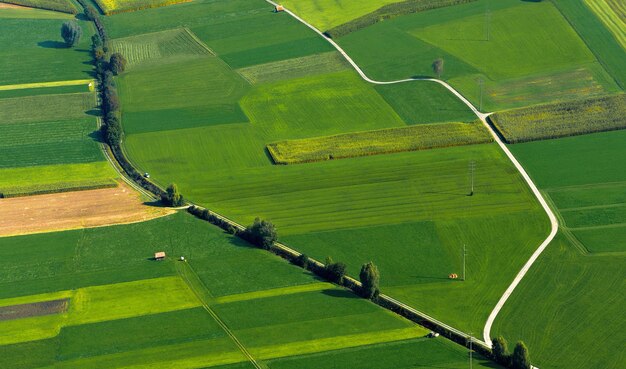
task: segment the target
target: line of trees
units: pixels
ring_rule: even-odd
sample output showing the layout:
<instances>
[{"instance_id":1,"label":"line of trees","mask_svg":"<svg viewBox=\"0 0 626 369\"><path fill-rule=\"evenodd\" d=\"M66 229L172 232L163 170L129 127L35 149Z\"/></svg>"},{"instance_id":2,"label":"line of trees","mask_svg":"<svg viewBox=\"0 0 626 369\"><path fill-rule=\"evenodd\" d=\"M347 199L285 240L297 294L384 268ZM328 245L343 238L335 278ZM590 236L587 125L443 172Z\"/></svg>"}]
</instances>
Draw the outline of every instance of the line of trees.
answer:
<instances>
[{"instance_id":1,"label":"line of trees","mask_svg":"<svg viewBox=\"0 0 626 369\"><path fill-rule=\"evenodd\" d=\"M167 206L176 207L182 206L185 203L184 198L180 193L176 184L172 183L167 188L165 192L161 196L161 202Z\"/></svg>"},{"instance_id":2,"label":"line of trees","mask_svg":"<svg viewBox=\"0 0 626 369\"><path fill-rule=\"evenodd\" d=\"M262 220L257 217L252 224L247 227L241 234L242 238L255 245L266 250L270 250L277 239L277 232L275 226L271 222L266 220Z\"/></svg>"},{"instance_id":3,"label":"line of trees","mask_svg":"<svg viewBox=\"0 0 626 369\"><path fill-rule=\"evenodd\" d=\"M500 336L492 339L492 351L494 359L496 362L506 367L514 369L530 369L531 365L528 350L524 342L520 341L515 345L512 355L508 352L508 344L504 337Z\"/></svg>"}]
</instances>

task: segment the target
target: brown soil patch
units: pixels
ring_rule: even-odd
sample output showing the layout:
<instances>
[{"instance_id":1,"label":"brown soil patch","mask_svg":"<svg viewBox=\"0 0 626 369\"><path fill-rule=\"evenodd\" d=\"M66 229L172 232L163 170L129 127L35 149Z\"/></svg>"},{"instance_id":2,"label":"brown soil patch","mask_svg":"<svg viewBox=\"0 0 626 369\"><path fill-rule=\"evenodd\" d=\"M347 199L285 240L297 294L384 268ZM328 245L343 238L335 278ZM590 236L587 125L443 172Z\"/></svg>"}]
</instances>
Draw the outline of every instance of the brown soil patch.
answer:
<instances>
[{"instance_id":1,"label":"brown soil patch","mask_svg":"<svg viewBox=\"0 0 626 369\"><path fill-rule=\"evenodd\" d=\"M101 189L11 198L0 199L0 236L7 236L63 230L94 227L137 222L143 221L170 214L175 211L169 209L149 206L144 204L137 193L124 184L120 184L118 187Z\"/></svg>"},{"instance_id":2,"label":"brown soil patch","mask_svg":"<svg viewBox=\"0 0 626 369\"><path fill-rule=\"evenodd\" d=\"M67 310L69 299L60 299L56 300L41 302L1 307L0 308L0 321L4 321L40 316L56 314L64 312Z\"/></svg>"},{"instance_id":3,"label":"brown soil patch","mask_svg":"<svg viewBox=\"0 0 626 369\"><path fill-rule=\"evenodd\" d=\"M29 7L6 3L0 2L0 9L12 9L10 8L17 9L34 9L30 7Z\"/></svg>"}]
</instances>

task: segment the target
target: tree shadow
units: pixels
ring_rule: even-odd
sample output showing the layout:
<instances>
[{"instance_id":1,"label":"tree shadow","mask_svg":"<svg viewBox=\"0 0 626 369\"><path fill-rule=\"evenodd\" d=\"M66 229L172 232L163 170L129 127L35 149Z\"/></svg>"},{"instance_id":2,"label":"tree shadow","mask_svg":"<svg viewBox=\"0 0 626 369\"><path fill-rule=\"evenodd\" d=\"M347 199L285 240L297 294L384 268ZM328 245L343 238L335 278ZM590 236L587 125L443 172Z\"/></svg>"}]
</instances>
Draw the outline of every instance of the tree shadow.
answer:
<instances>
[{"instance_id":1,"label":"tree shadow","mask_svg":"<svg viewBox=\"0 0 626 369\"><path fill-rule=\"evenodd\" d=\"M101 114L101 110L99 109L94 109L96 108L85 111L85 114L92 116L100 116Z\"/></svg>"},{"instance_id":2,"label":"tree shadow","mask_svg":"<svg viewBox=\"0 0 626 369\"><path fill-rule=\"evenodd\" d=\"M42 41L37 43L39 47L48 48L56 48L54 49L68 48L67 44L63 42L57 41L49 40L47 41Z\"/></svg>"},{"instance_id":3,"label":"tree shadow","mask_svg":"<svg viewBox=\"0 0 626 369\"><path fill-rule=\"evenodd\" d=\"M332 297L339 298L360 299L360 297L349 291L345 290L344 290L327 289L322 291L323 294Z\"/></svg>"},{"instance_id":4,"label":"tree shadow","mask_svg":"<svg viewBox=\"0 0 626 369\"><path fill-rule=\"evenodd\" d=\"M102 134L100 130L96 130L88 134L88 138L89 137L96 142L101 143L105 143Z\"/></svg>"}]
</instances>

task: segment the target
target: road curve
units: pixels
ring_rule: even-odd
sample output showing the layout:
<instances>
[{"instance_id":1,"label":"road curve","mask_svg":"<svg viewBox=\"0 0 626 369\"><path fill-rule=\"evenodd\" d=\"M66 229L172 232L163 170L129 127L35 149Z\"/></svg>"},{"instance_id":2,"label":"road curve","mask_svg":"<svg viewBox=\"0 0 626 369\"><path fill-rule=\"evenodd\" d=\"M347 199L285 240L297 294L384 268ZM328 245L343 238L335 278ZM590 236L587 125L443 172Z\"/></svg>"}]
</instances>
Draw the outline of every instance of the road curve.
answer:
<instances>
[{"instance_id":1,"label":"road curve","mask_svg":"<svg viewBox=\"0 0 626 369\"><path fill-rule=\"evenodd\" d=\"M441 80L432 78L413 78L391 81L379 81L369 78L353 59L333 40L329 38L314 26L310 24L288 9L285 8L285 12L318 34L333 46L351 65L361 77L364 80L370 83L380 85L385 85L419 81L428 81L438 83L446 88L470 108L474 113L482 122L489 131L496 142L504 152L520 173L528 185L548 216L551 224L551 230L548 236L535 251L519 272L501 297L489 316L483 330L483 339L485 344L490 347L492 344L490 334L492 326L498 314L510 296L534 263L556 235L559 226L557 218L539 190L525 170L492 127L487 121L489 114L480 112L474 105L455 89L447 83ZM265 0L276 7L278 4L271 0Z\"/></svg>"}]
</instances>

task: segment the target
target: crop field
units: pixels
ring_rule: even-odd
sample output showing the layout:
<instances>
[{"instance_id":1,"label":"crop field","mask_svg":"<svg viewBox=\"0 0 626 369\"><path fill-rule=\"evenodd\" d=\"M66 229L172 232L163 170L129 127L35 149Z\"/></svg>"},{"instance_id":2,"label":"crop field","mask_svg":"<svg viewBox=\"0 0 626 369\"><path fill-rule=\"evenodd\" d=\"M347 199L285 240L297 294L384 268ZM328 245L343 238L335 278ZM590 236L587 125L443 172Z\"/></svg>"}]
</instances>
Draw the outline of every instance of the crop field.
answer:
<instances>
[{"instance_id":1,"label":"crop field","mask_svg":"<svg viewBox=\"0 0 626 369\"><path fill-rule=\"evenodd\" d=\"M563 103L538 106L496 113L491 118L495 126L508 143L513 143L578 135L626 128L626 95L622 95Z\"/></svg>"},{"instance_id":2,"label":"crop field","mask_svg":"<svg viewBox=\"0 0 626 369\"><path fill-rule=\"evenodd\" d=\"M418 75L432 75L431 62L441 56L445 61L445 69L442 77L456 87L475 104L479 106L481 93L480 80L483 84L484 105L487 111L559 100L559 96L551 96L551 92L559 89L569 91L565 99L576 97L587 97L590 89L598 89L605 93L611 93L619 90L613 79L609 77L596 57L551 2L532 2L479 0L469 3L395 18L350 34L339 39L339 43L346 49L371 77L384 80L405 78ZM574 84L566 74L581 70L593 80L588 83ZM538 84L532 83L550 78L552 83ZM527 29L537 30L528 34ZM489 99L490 94L497 95Z\"/></svg>"},{"instance_id":3,"label":"crop field","mask_svg":"<svg viewBox=\"0 0 626 369\"><path fill-rule=\"evenodd\" d=\"M0 34L0 42L3 46L0 52L0 69L8 72L0 73L0 86L22 83L36 83L52 81L74 80L90 78L90 65L91 57L88 50L89 40L93 32L93 27L89 22L78 20L83 31L83 35L78 45L73 49L68 49L62 41L60 33L60 28L63 22L74 17L69 15L56 12L33 10L19 10L19 17L14 16L18 10L12 9L0 9L0 20L3 25L3 30Z\"/></svg>"},{"instance_id":4,"label":"crop field","mask_svg":"<svg viewBox=\"0 0 626 369\"><path fill-rule=\"evenodd\" d=\"M68 0L3 0L2 3L14 4L21 6L35 8L44 9L66 13L73 14L77 14L78 10L74 3Z\"/></svg>"},{"instance_id":5,"label":"crop field","mask_svg":"<svg viewBox=\"0 0 626 369\"><path fill-rule=\"evenodd\" d=\"M626 131L614 131L574 137L512 145L512 150L536 181L541 190L548 195L563 221L560 235L547 249L528 276L513 295L496 321L494 333L503 333L511 340L522 339L532 347L538 347L532 358L538 367L565 368L581 368L596 367L616 369L625 366L626 359L620 350L624 340L624 321L621 312L626 302L623 295L615 292L624 289L623 266L626 248L624 241L626 178L622 161L606 159L623 157Z\"/></svg>"},{"instance_id":6,"label":"crop field","mask_svg":"<svg viewBox=\"0 0 626 369\"><path fill-rule=\"evenodd\" d=\"M427 331L346 291L318 281L310 275L278 258L248 245L193 217L181 213L148 222L119 226L6 238L0 238L0 255L4 256L0 276L0 306L9 307L68 298L67 310L45 315L0 321L0 365L21 369L51 366L58 368L116 368L148 365L159 368L185 368L206 367L228 369L248 368L245 357L220 325L206 310L211 311L256 359L272 368L306 359L306 355L315 354L321 360L328 360L338 354L337 363L354 363L351 353L355 349L365 355L394 357L394 351L386 348L408 346L421 351L434 351L434 358L423 355L411 358L411 362L421 364L444 362L458 368L467 363L466 351L443 339L425 339ZM156 262L148 259L156 247L172 255L183 254L189 258L187 263L170 260ZM488 368L486 361L478 356L473 363L477 368ZM8 261L20 244L20 259ZM185 237L170 237L174 232L181 232Z\"/></svg>"},{"instance_id":7,"label":"crop field","mask_svg":"<svg viewBox=\"0 0 626 369\"><path fill-rule=\"evenodd\" d=\"M130 12L144 9L155 8L179 3L188 1L190 0L119 0L94 0L103 12L107 15L125 12Z\"/></svg>"},{"instance_id":8,"label":"crop field","mask_svg":"<svg viewBox=\"0 0 626 369\"><path fill-rule=\"evenodd\" d=\"M294 164L328 160L409 151L423 150L435 148L485 143L493 141L490 135L480 121L472 124L462 123L454 123L419 125L409 127L351 133L324 137L284 141L269 144L267 148L275 164Z\"/></svg>"},{"instance_id":9,"label":"crop field","mask_svg":"<svg viewBox=\"0 0 626 369\"><path fill-rule=\"evenodd\" d=\"M626 50L626 5L617 0L585 0L585 4L595 13L609 30L622 47Z\"/></svg>"}]
</instances>

